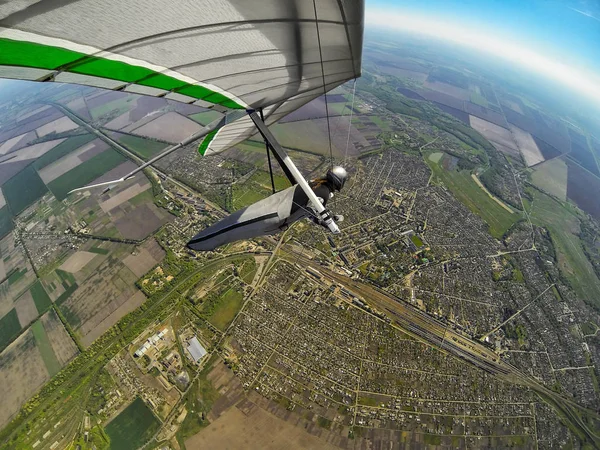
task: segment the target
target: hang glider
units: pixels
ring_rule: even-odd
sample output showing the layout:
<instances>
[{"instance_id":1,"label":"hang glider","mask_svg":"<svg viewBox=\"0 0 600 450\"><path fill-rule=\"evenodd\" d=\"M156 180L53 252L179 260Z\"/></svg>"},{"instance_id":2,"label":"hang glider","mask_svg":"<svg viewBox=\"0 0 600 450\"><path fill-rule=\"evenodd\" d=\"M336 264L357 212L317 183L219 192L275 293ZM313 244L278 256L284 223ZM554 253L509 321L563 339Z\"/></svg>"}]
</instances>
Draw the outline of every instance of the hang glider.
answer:
<instances>
[{"instance_id":1,"label":"hang glider","mask_svg":"<svg viewBox=\"0 0 600 450\"><path fill-rule=\"evenodd\" d=\"M0 3L0 77L48 82L72 83L165 98L225 112L225 120L215 122L154 158L120 179L85 187L110 186L129 178L173 151L201 138L198 151L203 155L219 153L257 133L257 126L262 126L261 135L265 136L266 127L326 92L361 75L364 0L134 0L126 2L111 0L22 0ZM316 198L291 161L279 146L278 158L287 174L300 184L314 204ZM272 148L278 144L269 142Z\"/></svg>"}]
</instances>

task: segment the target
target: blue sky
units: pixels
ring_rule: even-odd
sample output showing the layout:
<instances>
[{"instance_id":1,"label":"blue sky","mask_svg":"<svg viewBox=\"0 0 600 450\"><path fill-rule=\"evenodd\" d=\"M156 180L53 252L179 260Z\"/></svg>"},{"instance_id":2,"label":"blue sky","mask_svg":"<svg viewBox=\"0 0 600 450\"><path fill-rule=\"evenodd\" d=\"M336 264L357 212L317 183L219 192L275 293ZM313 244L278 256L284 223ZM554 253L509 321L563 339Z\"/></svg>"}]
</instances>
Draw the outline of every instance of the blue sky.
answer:
<instances>
[{"instance_id":1,"label":"blue sky","mask_svg":"<svg viewBox=\"0 0 600 450\"><path fill-rule=\"evenodd\" d=\"M581 0L565 2L532 0L366 0L366 27L385 27L427 35L507 58L515 64L545 75L595 99L600 106L600 3L595 0Z\"/></svg>"},{"instance_id":2,"label":"blue sky","mask_svg":"<svg viewBox=\"0 0 600 450\"><path fill-rule=\"evenodd\" d=\"M499 37L507 37L521 41L533 50L542 52L550 57L562 58L571 63L588 68L600 73L600 2L592 1L574 1L564 2L531 0L367 0L367 11L374 9L400 11L429 16L483 29Z\"/></svg>"}]
</instances>

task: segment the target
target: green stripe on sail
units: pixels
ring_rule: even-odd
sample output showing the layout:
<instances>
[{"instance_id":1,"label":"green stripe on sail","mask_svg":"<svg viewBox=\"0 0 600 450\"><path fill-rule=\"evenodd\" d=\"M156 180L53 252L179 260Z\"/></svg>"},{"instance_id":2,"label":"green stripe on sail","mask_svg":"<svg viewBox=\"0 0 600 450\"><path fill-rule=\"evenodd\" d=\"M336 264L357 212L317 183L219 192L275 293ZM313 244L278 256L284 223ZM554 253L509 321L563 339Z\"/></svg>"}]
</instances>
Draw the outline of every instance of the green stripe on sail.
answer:
<instances>
[{"instance_id":1,"label":"green stripe on sail","mask_svg":"<svg viewBox=\"0 0 600 450\"><path fill-rule=\"evenodd\" d=\"M234 101L227 97L221 94L199 85L192 85L188 84L177 91L179 93L204 100L211 103L218 104L231 109L244 109Z\"/></svg>"},{"instance_id":2,"label":"green stripe on sail","mask_svg":"<svg viewBox=\"0 0 600 450\"><path fill-rule=\"evenodd\" d=\"M83 53L65 49L36 43L0 38L0 65L20 66L62 71L122 81L128 83L133 83L175 92L233 109L245 109L241 105L222 94L199 85L193 85L150 69L121 62L87 55Z\"/></svg>"},{"instance_id":3,"label":"green stripe on sail","mask_svg":"<svg viewBox=\"0 0 600 450\"><path fill-rule=\"evenodd\" d=\"M210 143L211 143L218 131L219 130L213 130L213 131L207 134L200 145L198 149L199 153L204 156L205 153Z\"/></svg>"},{"instance_id":4,"label":"green stripe on sail","mask_svg":"<svg viewBox=\"0 0 600 450\"><path fill-rule=\"evenodd\" d=\"M54 70L53 69L72 62L84 56L82 53L77 52L60 48L33 43L12 40L4 38L0 38L0 65L7 65L31 67Z\"/></svg>"}]
</instances>

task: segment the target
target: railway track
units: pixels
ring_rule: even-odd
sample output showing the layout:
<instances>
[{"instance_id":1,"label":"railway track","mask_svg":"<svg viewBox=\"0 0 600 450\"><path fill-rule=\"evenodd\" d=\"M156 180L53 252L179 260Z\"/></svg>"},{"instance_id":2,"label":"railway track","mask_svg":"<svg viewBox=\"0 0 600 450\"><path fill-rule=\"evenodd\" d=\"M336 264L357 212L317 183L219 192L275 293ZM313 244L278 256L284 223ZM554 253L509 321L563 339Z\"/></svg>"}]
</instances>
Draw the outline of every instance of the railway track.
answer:
<instances>
[{"instance_id":1,"label":"railway track","mask_svg":"<svg viewBox=\"0 0 600 450\"><path fill-rule=\"evenodd\" d=\"M399 328L416 338L465 361L507 382L525 386L533 390L545 401L555 408L573 430L581 437L593 444L596 448L600 448L600 437L595 430L590 429L589 421L584 420L584 416L600 424L600 416L594 411L585 408L573 401L547 388L535 379L523 373L517 368L502 360L500 356L483 345L478 341L453 330L447 325L415 307L373 286L332 271L296 252L286 252L287 246L280 250L289 262L298 265L303 269L311 268L317 271L326 279L342 286L376 310L383 313Z\"/></svg>"}]
</instances>

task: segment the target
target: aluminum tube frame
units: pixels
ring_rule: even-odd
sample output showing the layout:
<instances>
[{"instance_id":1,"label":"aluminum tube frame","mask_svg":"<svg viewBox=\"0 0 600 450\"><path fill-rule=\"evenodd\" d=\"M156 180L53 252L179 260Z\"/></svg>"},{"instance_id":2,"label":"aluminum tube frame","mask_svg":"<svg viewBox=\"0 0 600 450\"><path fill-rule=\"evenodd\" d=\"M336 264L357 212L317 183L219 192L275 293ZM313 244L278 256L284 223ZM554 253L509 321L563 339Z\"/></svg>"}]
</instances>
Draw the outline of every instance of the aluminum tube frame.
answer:
<instances>
[{"instance_id":1,"label":"aluminum tube frame","mask_svg":"<svg viewBox=\"0 0 600 450\"><path fill-rule=\"evenodd\" d=\"M310 187L308 183L290 158L272 134L266 125L261 119L256 111L252 110L248 110L247 112L264 139L269 143L272 149L280 158L307 196L313 207L317 212L322 220L332 233L336 234L340 233L339 227L333 219L329 211L324 206Z\"/></svg>"}]
</instances>

